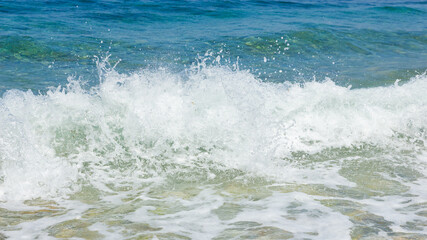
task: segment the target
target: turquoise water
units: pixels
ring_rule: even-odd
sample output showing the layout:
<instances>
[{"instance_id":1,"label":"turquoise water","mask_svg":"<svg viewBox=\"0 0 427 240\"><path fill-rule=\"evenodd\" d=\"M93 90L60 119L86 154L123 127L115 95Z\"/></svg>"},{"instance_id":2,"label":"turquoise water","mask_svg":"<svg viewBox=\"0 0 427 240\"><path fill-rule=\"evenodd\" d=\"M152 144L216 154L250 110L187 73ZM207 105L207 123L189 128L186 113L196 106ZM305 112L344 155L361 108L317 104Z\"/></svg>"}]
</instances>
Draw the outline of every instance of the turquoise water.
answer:
<instances>
[{"instance_id":1,"label":"turquoise water","mask_svg":"<svg viewBox=\"0 0 427 240\"><path fill-rule=\"evenodd\" d=\"M0 239L423 239L427 238L427 76L427 5L425 1L86 1L0 1Z\"/></svg>"},{"instance_id":2,"label":"turquoise water","mask_svg":"<svg viewBox=\"0 0 427 240\"><path fill-rule=\"evenodd\" d=\"M426 4L422 1L407 2L403 1L265 1L117 1L68 1L62 2L2 1L0 8L0 63L2 67L0 89L3 92L9 89L26 89L41 90L66 82L66 76L75 75L95 84L98 78L93 56L104 57L109 53L112 61L122 60L116 69L120 72L127 72L142 68L163 66L180 72L196 61L196 57L210 51L234 62L239 58L240 67L260 75L261 79L274 82L297 81L299 76L306 80L315 76L319 79L329 76L340 85L351 85L355 87L382 86L390 85L397 78L406 80L425 71L426 49ZM264 57L268 60L265 64Z\"/></svg>"}]
</instances>

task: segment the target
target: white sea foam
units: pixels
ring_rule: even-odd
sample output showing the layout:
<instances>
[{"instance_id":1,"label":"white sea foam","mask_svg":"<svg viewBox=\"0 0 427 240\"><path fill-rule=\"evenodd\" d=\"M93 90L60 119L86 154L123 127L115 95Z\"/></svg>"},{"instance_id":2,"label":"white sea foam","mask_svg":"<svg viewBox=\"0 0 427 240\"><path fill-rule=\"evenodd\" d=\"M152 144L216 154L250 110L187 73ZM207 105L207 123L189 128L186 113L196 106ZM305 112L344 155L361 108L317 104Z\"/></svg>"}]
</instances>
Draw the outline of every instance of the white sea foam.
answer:
<instances>
[{"instance_id":1,"label":"white sea foam","mask_svg":"<svg viewBox=\"0 0 427 240\"><path fill-rule=\"evenodd\" d=\"M352 90L338 86L329 80L299 84L280 84L259 82L250 72L219 67L209 67L186 75L174 74L164 70L143 70L128 74L119 74L113 70L102 68L101 83L87 91L82 89L78 81L71 79L66 87L51 90L45 94L37 94L12 90L7 92L0 100L0 137L1 181L0 200L5 200L63 196L78 189L79 180L90 182L101 190L109 191L104 186L108 183L117 183L117 179L133 182L151 177L160 177L181 172L207 171L212 178L216 175L208 169L237 169L288 181L317 182L336 184L351 184L336 173L340 168L330 167L328 171L299 169L295 172L291 162L283 160L293 157L295 153L313 154L332 149L373 147L390 151L425 151L427 117L427 79L425 75L417 76L404 85Z\"/></svg>"},{"instance_id":2,"label":"white sea foam","mask_svg":"<svg viewBox=\"0 0 427 240\"><path fill-rule=\"evenodd\" d=\"M379 235L387 235L387 231L404 232L415 224L417 229L424 229L419 223L423 218L420 214L426 192L421 186L426 174L426 170L427 76L420 75L401 85L353 90L336 85L330 80L301 84L261 82L249 72L221 67L202 67L184 74L171 73L166 70L143 70L128 74L120 74L100 64L100 85L84 90L79 81L70 78L67 86L53 89L44 94L10 90L0 100L0 206L10 211L37 211L44 207L22 206L24 199L53 199L69 212L22 223L16 231L5 232L8 237L48 238L54 236L68 236L67 224L79 226L74 231L96 231L109 240L132 233L132 224L149 224L150 228L144 234L154 237L173 233L198 239L266 234L285 237L323 239L345 239L357 233L356 228L368 225ZM81 191L83 201L93 195L98 202L94 205L85 205L67 198ZM103 218L126 219L114 226ZM270 183L258 183L250 177L260 177ZM251 181L262 186L250 191ZM377 185L369 183L373 176L380 181ZM181 181L189 185L175 191ZM96 214L91 214L89 209L102 209ZM294 191L287 188L288 184L298 186ZM236 179L230 180L235 172L239 172Z\"/></svg>"}]
</instances>

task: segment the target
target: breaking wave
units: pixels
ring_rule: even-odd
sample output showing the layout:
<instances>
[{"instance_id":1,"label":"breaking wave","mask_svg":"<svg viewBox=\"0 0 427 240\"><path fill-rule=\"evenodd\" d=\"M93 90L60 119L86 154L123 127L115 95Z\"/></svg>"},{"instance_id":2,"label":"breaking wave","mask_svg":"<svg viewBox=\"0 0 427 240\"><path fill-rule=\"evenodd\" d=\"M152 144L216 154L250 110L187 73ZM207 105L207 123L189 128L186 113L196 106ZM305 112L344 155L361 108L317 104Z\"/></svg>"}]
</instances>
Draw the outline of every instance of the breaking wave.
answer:
<instances>
[{"instance_id":1,"label":"breaking wave","mask_svg":"<svg viewBox=\"0 0 427 240\"><path fill-rule=\"evenodd\" d=\"M265 176L279 181L291 178L292 172L287 168L307 156L320 155L328 159L344 157L352 149L366 149L377 152L425 154L427 118L427 78L425 74L413 77L410 82L391 86L361 89L353 89L339 86L330 80L300 84L262 82L248 71L231 69L226 67L206 67L183 74L172 73L163 69L138 71L128 74L121 74L101 66L101 83L89 89L82 88L82 81L70 78L67 86L54 88L45 93L34 94L30 91L9 90L0 100L0 201L63 197L78 190L84 184L90 184L101 191L109 191L108 185L129 184L134 185L149 181L161 181L172 175L188 179L213 179L222 171L230 170Z\"/></svg>"}]
</instances>

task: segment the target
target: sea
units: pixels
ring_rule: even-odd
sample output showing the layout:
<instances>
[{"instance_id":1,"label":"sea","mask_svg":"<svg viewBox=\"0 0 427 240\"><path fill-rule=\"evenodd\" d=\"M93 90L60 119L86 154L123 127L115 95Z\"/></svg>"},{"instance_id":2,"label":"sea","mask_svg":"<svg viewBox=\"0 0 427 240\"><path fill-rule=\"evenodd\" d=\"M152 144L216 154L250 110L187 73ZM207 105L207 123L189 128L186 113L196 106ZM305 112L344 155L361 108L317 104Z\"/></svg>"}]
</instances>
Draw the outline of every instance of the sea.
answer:
<instances>
[{"instance_id":1,"label":"sea","mask_svg":"<svg viewBox=\"0 0 427 240\"><path fill-rule=\"evenodd\" d=\"M427 239L427 1L407 0L179 0L32 0L0 0L0 239L160 239L361 239Z\"/></svg>"}]
</instances>

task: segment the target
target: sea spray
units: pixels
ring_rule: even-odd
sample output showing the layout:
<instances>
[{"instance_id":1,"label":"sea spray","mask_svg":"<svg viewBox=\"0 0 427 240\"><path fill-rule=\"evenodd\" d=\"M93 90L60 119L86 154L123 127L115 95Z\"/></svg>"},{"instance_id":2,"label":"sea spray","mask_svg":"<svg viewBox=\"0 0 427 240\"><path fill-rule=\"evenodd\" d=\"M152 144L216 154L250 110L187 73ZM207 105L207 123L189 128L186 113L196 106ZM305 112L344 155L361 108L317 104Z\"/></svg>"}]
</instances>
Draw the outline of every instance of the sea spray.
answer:
<instances>
[{"instance_id":1,"label":"sea spray","mask_svg":"<svg viewBox=\"0 0 427 240\"><path fill-rule=\"evenodd\" d=\"M399 154L406 151L416 154L425 151L427 100L424 96L427 91L426 75L418 75L405 85L352 90L335 85L331 80L301 84L282 83L284 84L262 83L247 71L229 69L225 67L205 67L184 77L164 70L142 70L127 74L120 74L111 69L103 73L101 84L84 91L77 80L70 79L67 86L49 90L45 95L13 90L7 92L1 100L1 118L2 132L0 141L2 200L40 198L60 196L64 197L85 182L104 188L106 184L137 183L147 178L162 178L174 174L190 178L199 174L214 178L217 171L233 169L282 181L299 181L292 173L293 163L289 161L330 151L330 158L340 158L353 149L367 148L381 155L385 152Z\"/></svg>"}]
</instances>

